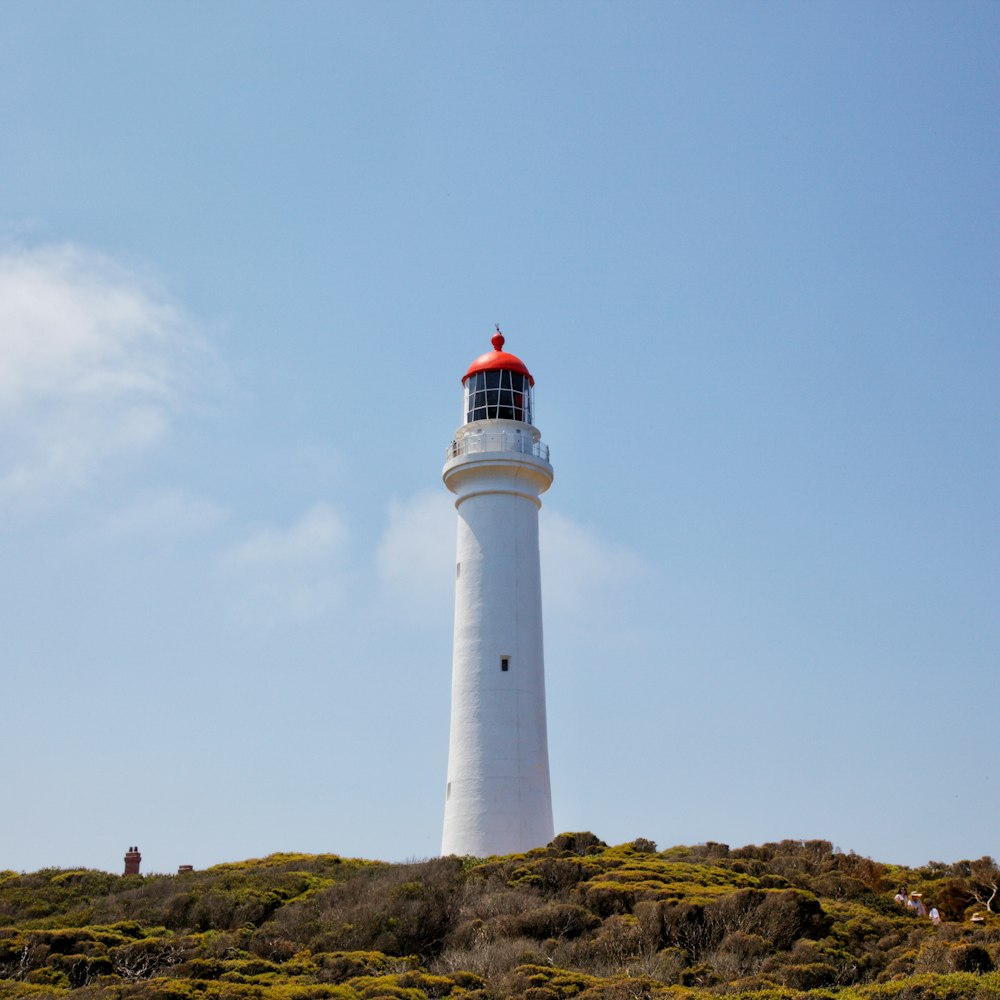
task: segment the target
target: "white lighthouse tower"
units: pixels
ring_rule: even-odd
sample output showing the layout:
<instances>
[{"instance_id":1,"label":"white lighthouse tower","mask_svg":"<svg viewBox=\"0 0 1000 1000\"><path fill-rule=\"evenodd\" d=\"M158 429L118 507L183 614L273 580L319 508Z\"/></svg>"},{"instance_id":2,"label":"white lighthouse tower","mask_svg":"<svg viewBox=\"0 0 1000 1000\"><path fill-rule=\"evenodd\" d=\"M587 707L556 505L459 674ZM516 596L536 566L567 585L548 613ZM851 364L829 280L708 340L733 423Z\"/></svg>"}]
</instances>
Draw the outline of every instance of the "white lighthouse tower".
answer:
<instances>
[{"instance_id":1,"label":"white lighthouse tower","mask_svg":"<svg viewBox=\"0 0 1000 1000\"><path fill-rule=\"evenodd\" d=\"M451 727L442 853L478 856L517 853L547 844L554 837L547 744L538 527L539 498L554 479L547 448L533 424L533 379L522 360L503 350L504 338L497 328L492 350L474 360L464 377L465 418L449 448L442 478L457 498L458 526Z\"/></svg>"}]
</instances>

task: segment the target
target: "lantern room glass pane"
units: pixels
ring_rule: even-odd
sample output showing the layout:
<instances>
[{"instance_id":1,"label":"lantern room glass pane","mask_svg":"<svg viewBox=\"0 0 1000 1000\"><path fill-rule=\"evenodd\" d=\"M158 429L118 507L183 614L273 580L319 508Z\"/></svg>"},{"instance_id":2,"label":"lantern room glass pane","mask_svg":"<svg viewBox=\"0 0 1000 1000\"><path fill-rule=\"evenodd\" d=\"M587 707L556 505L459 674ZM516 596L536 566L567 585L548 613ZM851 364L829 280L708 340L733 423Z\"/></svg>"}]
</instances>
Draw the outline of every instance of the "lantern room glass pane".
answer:
<instances>
[{"instance_id":1,"label":"lantern room glass pane","mask_svg":"<svg viewBox=\"0 0 1000 1000\"><path fill-rule=\"evenodd\" d=\"M533 392L529 379L521 373L497 370L476 372L465 381L466 422L488 419L504 419L532 423Z\"/></svg>"}]
</instances>

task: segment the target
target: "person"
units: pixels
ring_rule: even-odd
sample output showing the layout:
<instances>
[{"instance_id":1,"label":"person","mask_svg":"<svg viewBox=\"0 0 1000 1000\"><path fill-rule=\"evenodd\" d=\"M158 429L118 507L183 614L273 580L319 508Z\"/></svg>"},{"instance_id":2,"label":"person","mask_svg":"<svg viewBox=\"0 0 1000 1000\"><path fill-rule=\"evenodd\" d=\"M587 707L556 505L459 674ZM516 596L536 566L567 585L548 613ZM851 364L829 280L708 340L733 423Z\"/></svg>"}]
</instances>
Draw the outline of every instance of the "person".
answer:
<instances>
[{"instance_id":1,"label":"person","mask_svg":"<svg viewBox=\"0 0 1000 1000\"><path fill-rule=\"evenodd\" d=\"M905 905L907 901L907 893L905 887L901 886L898 890L894 898L897 903L901 905Z\"/></svg>"},{"instance_id":2,"label":"person","mask_svg":"<svg viewBox=\"0 0 1000 1000\"><path fill-rule=\"evenodd\" d=\"M927 917L927 910L922 898L922 893L918 892L911 893L912 909L914 909L918 916Z\"/></svg>"},{"instance_id":3,"label":"person","mask_svg":"<svg viewBox=\"0 0 1000 1000\"><path fill-rule=\"evenodd\" d=\"M929 912L929 916L932 922L936 927L941 923L941 917L938 908L934 905L932 905Z\"/></svg>"}]
</instances>

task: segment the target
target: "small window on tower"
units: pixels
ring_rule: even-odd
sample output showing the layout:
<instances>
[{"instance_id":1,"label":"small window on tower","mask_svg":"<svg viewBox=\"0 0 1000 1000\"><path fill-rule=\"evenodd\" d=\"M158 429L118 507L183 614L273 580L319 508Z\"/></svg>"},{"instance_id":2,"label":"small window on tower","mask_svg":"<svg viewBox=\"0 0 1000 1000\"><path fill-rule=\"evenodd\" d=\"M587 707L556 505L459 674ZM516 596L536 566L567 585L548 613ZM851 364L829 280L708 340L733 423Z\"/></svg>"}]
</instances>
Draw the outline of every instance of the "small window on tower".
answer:
<instances>
[{"instance_id":1,"label":"small window on tower","mask_svg":"<svg viewBox=\"0 0 1000 1000\"><path fill-rule=\"evenodd\" d=\"M456 568L456 579L460 578L461 574L461 563L457 561Z\"/></svg>"},{"instance_id":2,"label":"small window on tower","mask_svg":"<svg viewBox=\"0 0 1000 1000\"><path fill-rule=\"evenodd\" d=\"M501 657L501 670L506 673L509 669L509 657L503 656L505 657Z\"/></svg>"}]
</instances>

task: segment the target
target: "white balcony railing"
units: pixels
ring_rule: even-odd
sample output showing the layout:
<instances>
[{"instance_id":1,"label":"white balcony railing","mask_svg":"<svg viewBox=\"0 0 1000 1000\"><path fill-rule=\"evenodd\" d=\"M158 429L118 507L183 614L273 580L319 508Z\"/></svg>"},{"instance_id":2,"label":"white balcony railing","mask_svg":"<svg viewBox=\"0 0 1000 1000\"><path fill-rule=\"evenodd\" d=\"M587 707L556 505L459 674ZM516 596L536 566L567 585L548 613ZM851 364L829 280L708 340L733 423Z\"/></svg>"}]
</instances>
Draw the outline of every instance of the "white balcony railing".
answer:
<instances>
[{"instance_id":1,"label":"white balcony railing","mask_svg":"<svg viewBox=\"0 0 1000 1000\"><path fill-rule=\"evenodd\" d=\"M533 456L547 462L549 461L549 447L541 442L535 442L530 434L511 430L489 430L463 436L452 441L446 451L446 461L466 454L494 452L516 452Z\"/></svg>"}]
</instances>

